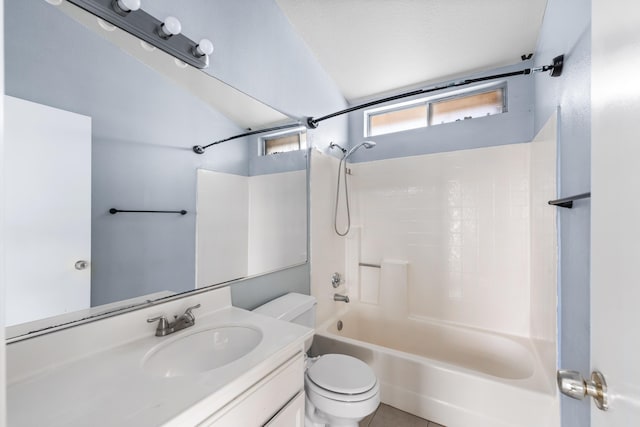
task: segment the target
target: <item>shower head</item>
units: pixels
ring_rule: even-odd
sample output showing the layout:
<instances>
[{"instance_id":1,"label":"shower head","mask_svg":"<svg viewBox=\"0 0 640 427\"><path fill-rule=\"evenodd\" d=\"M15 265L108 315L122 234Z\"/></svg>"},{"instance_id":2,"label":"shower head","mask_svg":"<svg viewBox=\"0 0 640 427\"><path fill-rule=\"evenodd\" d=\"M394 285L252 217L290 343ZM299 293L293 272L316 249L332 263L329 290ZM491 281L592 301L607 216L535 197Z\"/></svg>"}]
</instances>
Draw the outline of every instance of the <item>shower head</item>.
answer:
<instances>
[{"instance_id":1,"label":"shower head","mask_svg":"<svg viewBox=\"0 0 640 427\"><path fill-rule=\"evenodd\" d=\"M361 144L367 149L368 149L372 148L376 146L376 142L372 141L365 141Z\"/></svg>"},{"instance_id":2,"label":"shower head","mask_svg":"<svg viewBox=\"0 0 640 427\"><path fill-rule=\"evenodd\" d=\"M352 148L345 156L344 158L346 159L361 147L363 147L364 146L367 150L376 146L376 143L373 141L365 141L361 143Z\"/></svg>"}]
</instances>

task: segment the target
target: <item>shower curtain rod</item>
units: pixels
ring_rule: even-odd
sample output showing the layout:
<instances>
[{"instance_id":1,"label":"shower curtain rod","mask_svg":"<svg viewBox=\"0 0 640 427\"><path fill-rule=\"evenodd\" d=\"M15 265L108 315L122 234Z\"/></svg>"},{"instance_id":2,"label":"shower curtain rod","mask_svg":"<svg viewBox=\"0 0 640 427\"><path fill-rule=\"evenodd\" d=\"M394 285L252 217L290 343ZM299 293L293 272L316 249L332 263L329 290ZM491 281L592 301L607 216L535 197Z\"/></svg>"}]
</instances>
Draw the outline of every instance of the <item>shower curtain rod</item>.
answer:
<instances>
[{"instance_id":1,"label":"shower curtain rod","mask_svg":"<svg viewBox=\"0 0 640 427\"><path fill-rule=\"evenodd\" d=\"M320 122L355 111L392 101L405 98L450 88L458 87L480 82L497 79L521 75L528 75L533 73L550 71L550 76L557 77L562 74L564 55L559 55L553 59L553 64L530 68L517 71L486 76L477 78L467 79L442 85L419 89L383 98L360 104L317 118L309 117L305 118L303 123L297 122L289 124L247 132L229 137L204 146L193 146L193 151L198 154L203 154L207 148L220 143L247 136L278 130L296 127L303 125L309 129L313 129L317 128Z\"/></svg>"},{"instance_id":2,"label":"shower curtain rod","mask_svg":"<svg viewBox=\"0 0 640 427\"><path fill-rule=\"evenodd\" d=\"M197 145L193 147L193 151L198 154L204 154L205 150L210 147L215 145L235 139L256 134L274 131L303 126L300 122L295 122L297 123L292 123L273 127L255 130L251 130L247 132L229 137L221 140L219 140L204 146Z\"/></svg>"}]
</instances>

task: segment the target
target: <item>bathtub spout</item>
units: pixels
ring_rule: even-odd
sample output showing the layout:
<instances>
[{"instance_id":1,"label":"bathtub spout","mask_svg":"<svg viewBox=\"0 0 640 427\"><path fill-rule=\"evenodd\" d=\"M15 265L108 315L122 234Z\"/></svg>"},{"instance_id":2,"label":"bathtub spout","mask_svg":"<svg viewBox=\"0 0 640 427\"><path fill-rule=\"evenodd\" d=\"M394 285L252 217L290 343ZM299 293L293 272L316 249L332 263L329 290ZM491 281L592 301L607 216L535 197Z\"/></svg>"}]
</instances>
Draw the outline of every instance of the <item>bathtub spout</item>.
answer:
<instances>
[{"instance_id":1,"label":"bathtub spout","mask_svg":"<svg viewBox=\"0 0 640 427\"><path fill-rule=\"evenodd\" d=\"M335 300L333 301L349 303L349 297L345 295L338 294L336 293L333 298Z\"/></svg>"}]
</instances>

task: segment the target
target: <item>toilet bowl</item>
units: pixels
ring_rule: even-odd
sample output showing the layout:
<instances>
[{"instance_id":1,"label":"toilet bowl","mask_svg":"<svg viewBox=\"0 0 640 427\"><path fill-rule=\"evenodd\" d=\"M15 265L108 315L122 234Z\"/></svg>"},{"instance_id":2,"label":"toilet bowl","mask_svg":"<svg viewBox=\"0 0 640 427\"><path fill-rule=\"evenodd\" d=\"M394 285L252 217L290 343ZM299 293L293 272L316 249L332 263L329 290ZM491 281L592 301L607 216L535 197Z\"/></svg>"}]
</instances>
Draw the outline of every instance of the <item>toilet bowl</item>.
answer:
<instances>
[{"instance_id":1,"label":"toilet bowl","mask_svg":"<svg viewBox=\"0 0 640 427\"><path fill-rule=\"evenodd\" d=\"M363 362L351 356L335 354L328 354L309 361L305 374L305 391L306 395L305 414L305 426L309 427L324 426L357 426L359 421L374 411L380 403L378 381L370 367Z\"/></svg>"},{"instance_id":2,"label":"toilet bowl","mask_svg":"<svg viewBox=\"0 0 640 427\"><path fill-rule=\"evenodd\" d=\"M380 402L379 384L374 372L366 363L354 357L340 354L328 354L313 358L307 358L304 381L305 395L305 427L357 427L360 420L374 412ZM290 293L254 309L254 312L309 327L315 328L315 309L316 301L314 297L302 294ZM311 345L311 341L305 343L305 351L308 351Z\"/></svg>"}]
</instances>

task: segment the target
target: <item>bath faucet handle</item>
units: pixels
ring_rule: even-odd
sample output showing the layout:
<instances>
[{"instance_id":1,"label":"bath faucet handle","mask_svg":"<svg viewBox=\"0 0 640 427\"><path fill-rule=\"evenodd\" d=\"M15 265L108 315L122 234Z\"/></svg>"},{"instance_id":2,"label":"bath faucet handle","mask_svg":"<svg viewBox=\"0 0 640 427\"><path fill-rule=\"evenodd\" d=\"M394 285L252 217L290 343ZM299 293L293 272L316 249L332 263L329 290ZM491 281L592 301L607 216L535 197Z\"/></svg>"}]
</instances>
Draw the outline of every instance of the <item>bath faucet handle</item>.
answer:
<instances>
[{"instance_id":1,"label":"bath faucet handle","mask_svg":"<svg viewBox=\"0 0 640 427\"><path fill-rule=\"evenodd\" d=\"M333 288L338 288L343 281L342 278L341 274L339 272L335 272L332 276L331 281Z\"/></svg>"}]
</instances>

